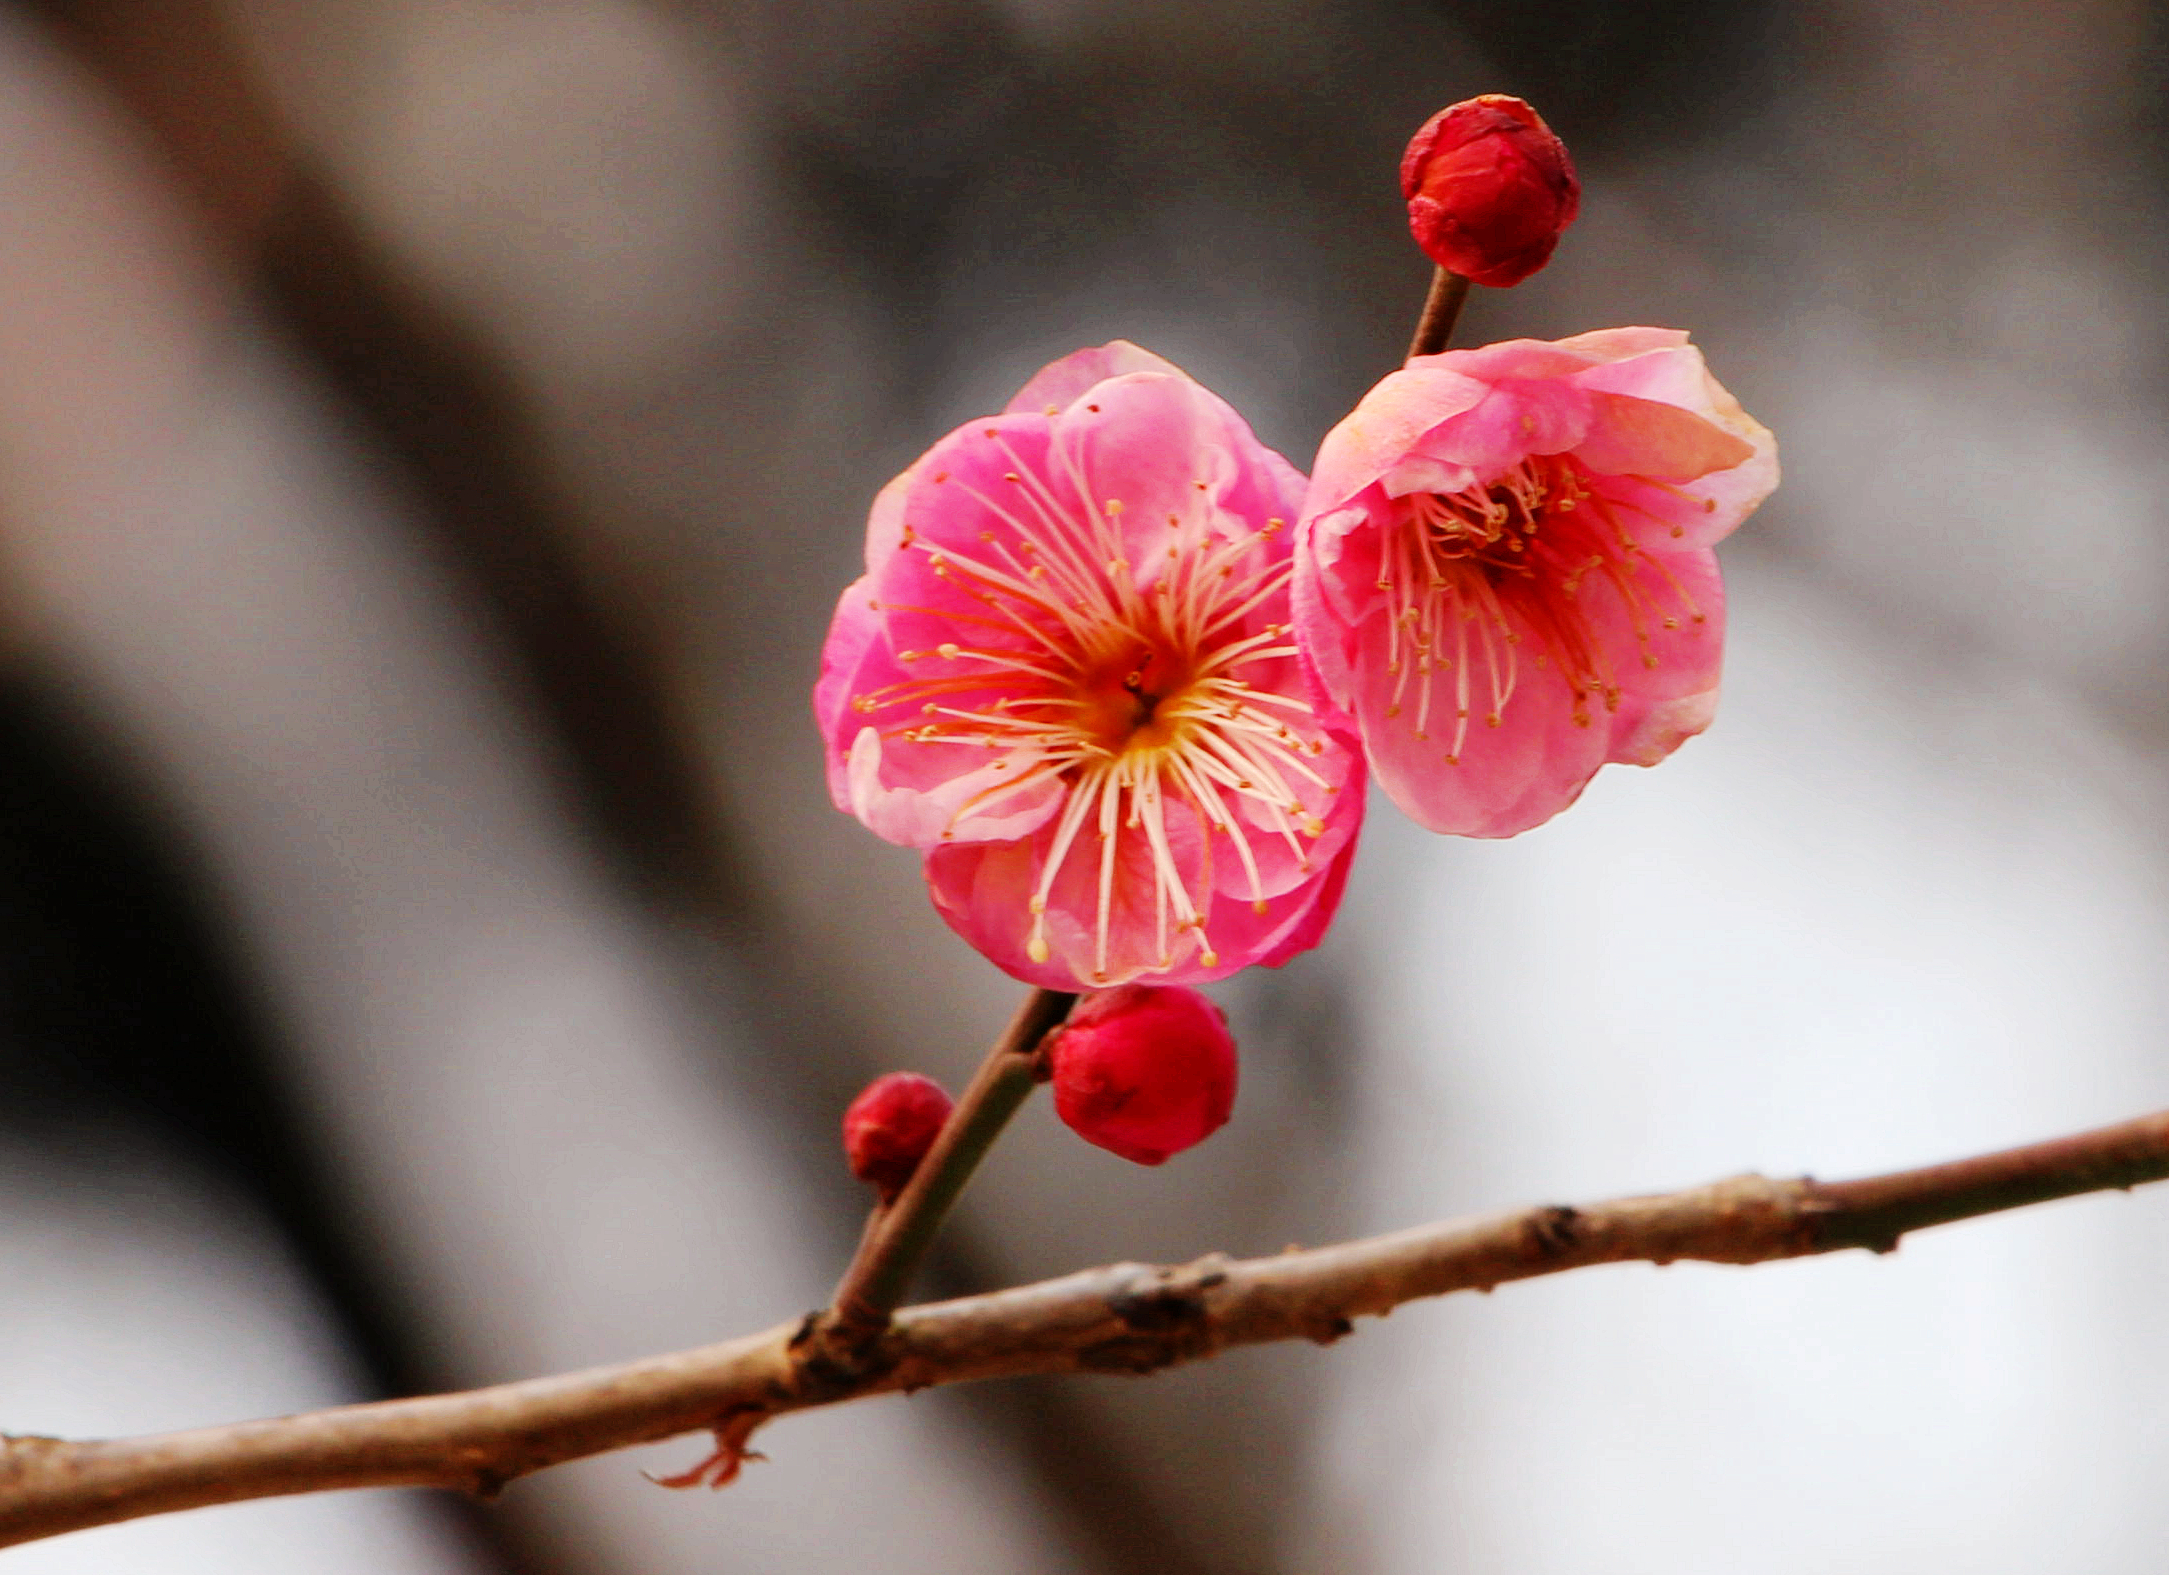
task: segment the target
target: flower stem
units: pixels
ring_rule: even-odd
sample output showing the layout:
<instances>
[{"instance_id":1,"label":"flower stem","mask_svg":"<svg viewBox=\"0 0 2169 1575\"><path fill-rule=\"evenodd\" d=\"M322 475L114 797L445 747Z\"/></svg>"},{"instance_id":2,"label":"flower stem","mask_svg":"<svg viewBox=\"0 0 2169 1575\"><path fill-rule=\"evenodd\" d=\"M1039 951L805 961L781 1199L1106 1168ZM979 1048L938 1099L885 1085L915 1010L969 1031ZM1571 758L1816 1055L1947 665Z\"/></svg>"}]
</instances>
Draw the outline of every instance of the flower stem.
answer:
<instances>
[{"instance_id":1,"label":"flower stem","mask_svg":"<svg viewBox=\"0 0 2169 1575\"><path fill-rule=\"evenodd\" d=\"M827 1337L846 1347L879 1333L902 1301L944 1218L1001 1131L1041 1078L1039 1048L1044 1037L1067 1017L1077 995L1035 988L996 1041L909 1182L892 1201L875 1209L853 1258L839 1282L824 1322Z\"/></svg>"},{"instance_id":2,"label":"flower stem","mask_svg":"<svg viewBox=\"0 0 2169 1575\"><path fill-rule=\"evenodd\" d=\"M1408 358L1439 353L1447 347L1470 288L1470 279L1440 266L1436 269L1422 313L1407 354Z\"/></svg>"}]
</instances>

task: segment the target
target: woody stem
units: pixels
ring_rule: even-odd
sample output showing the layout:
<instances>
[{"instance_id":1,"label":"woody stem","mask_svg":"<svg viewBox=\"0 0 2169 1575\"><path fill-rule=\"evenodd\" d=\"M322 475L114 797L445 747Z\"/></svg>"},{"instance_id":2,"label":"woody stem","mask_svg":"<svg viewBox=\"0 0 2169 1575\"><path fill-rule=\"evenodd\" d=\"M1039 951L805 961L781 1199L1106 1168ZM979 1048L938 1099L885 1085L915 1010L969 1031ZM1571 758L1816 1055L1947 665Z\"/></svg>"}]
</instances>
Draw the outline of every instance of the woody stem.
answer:
<instances>
[{"instance_id":1,"label":"woody stem","mask_svg":"<svg viewBox=\"0 0 2169 1575\"><path fill-rule=\"evenodd\" d=\"M1470 288L1470 279L1439 266L1436 270L1413 338L1407 353L1408 358L1439 353L1447 347Z\"/></svg>"},{"instance_id":2,"label":"woody stem","mask_svg":"<svg viewBox=\"0 0 2169 1575\"><path fill-rule=\"evenodd\" d=\"M1067 1016L1077 997L1073 994L1035 988L993 1046L904 1189L872 1214L857 1250L837 1286L823 1323L824 1335L845 1349L880 1333L909 1290L910 1281L956 1199L1005 1126L1041 1078L1040 1044Z\"/></svg>"}]
</instances>

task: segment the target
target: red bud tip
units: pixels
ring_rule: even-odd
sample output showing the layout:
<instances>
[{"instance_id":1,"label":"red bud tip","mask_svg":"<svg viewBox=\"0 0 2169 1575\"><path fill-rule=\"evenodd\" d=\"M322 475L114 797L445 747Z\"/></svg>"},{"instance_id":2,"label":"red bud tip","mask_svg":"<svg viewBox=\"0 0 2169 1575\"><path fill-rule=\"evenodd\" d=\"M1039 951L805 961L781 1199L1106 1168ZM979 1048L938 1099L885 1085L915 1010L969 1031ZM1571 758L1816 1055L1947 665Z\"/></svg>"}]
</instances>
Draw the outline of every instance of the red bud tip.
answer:
<instances>
[{"instance_id":1,"label":"red bud tip","mask_svg":"<svg viewBox=\"0 0 2169 1575\"><path fill-rule=\"evenodd\" d=\"M875 1079L849 1104L842 1123L844 1149L853 1175L877 1188L884 1203L892 1201L908 1182L948 1118L953 1102L939 1084L919 1074L895 1071Z\"/></svg>"},{"instance_id":2,"label":"red bud tip","mask_svg":"<svg viewBox=\"0 0 2169 1575\"><path fill-rule=\"evenodd\" d=\"M1401 182L1416 243L1439 265L1478 284L1500 288L1517 284L1546 265L1560 235L1578 214L1579 184L1565 146L1526 102L1510 95L1486 94L1448 107L1428 120L1408 146L1401 165Z\"/></svg>"},{"instance_id":3,"label":"red bud tip","mask_svg":"<svg viewBox=\"0 0 2169 1575\"><path fill-rule=\"evenodd\" d=\"M1056 1109L1063 1122L1085 1140L1141 1165L1157 1165L1204 1139L1230 1119L1237 1086L1237 1054L1222 1013L1209 999L1185 987L1128 985L1091 994L1074 1009L1049 1051Z\"/></svg>"}]
</instances>

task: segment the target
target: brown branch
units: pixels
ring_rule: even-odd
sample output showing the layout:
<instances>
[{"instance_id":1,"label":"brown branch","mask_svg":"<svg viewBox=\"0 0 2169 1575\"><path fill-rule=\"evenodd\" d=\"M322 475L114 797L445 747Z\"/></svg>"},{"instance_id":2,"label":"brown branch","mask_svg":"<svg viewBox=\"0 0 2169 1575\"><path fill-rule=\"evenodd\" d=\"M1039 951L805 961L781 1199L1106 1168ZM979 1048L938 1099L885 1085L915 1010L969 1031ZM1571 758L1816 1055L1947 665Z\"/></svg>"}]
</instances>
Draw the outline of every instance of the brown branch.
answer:
<instances>
[{"instance_id":1,"label":"brown branch","mask_svg":"<svg viewBox=\"0 0 2169 1575\"><path fill-rule=\"evenodd\" d=\"M1743 1176L1680 1192L1575 1207L1541 1207L1444 1223L1277 1257L1238 1261L1215 1255L1178 1268L1117 1264L1000 1292L906 1309L848 1370L826 1359L809 1319L726 1343L612 1367L471 1391L130 1439L78 1442L39 1438L0 1439L0 1546L158 1512L293 1493L371 1486L441 1486L485 1494L542 1467L702 1428L716 1429L733 1463L758 1424L792 1411L868 1396L979 1379L1052 1372L1147 1372L1240 1345L1299 1338L1328 1343L1351 1331L1354 1318L1384 1313L1407 1301L1609 1262L1691 1260L1747 1264L1859 1247L1888 1252L1906 1231L2072 1195L2169 1178L2169 1110L2104 1129L1937 1166L1836 1183Z\"/></svg>"}]
</instances>

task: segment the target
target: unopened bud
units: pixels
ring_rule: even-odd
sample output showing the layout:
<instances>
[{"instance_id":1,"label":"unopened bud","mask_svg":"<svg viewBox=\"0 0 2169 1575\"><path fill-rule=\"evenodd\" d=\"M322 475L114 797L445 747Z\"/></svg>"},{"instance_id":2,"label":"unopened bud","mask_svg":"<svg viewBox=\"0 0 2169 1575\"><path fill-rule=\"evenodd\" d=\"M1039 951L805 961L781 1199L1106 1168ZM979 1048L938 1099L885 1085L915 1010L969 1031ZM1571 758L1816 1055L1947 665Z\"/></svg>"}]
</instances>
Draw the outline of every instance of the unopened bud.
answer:
<instances>
[{"instance_id":1,"label":"unopened bud","mask_svg":"<svg viewBox=\"0 0 2169 1575\"><path fill-rule=\"evenodd\" d=\"M1565 146L1526 102L1510 95L1486 94L1450 106L1428 120L1408 146L1401 165L1401 182L1416 243L1439 265L1478 284L1499 287L1515 285L1546 265L1559 237L1578 212L1579 184Z\"/></svg>"},{"instance_id":2,"label":"unopened bud","mask_svg":"<svg viewBox=\"0 0 2169 1575\"><path fill-rule=\"evenodd\" d=\"M1209 999L1185 987L1127 985L1091 994L1075 1008L1048 1050L1056 1109L1063 1122L1084 1139L1139 1164L1156 1165L1205 1138L1229 1120L1236 1092L1238 1056L1223 1015Z\"/></svg>"},{"instance_id":3,"label":"unopened bud","mask_svg":"<svg viewBox=\"0 0 2169 1575\"><path fill-rule=\"evenodd\" d=\"M953 1102L939 1084L916 1073L894 1072L875 1079L849 1104L842 1122L844 1149L853 1175L877 1188L883 1202L892 1201L908 1182L948 1118Z\"/></svg>"}]
</instances>

